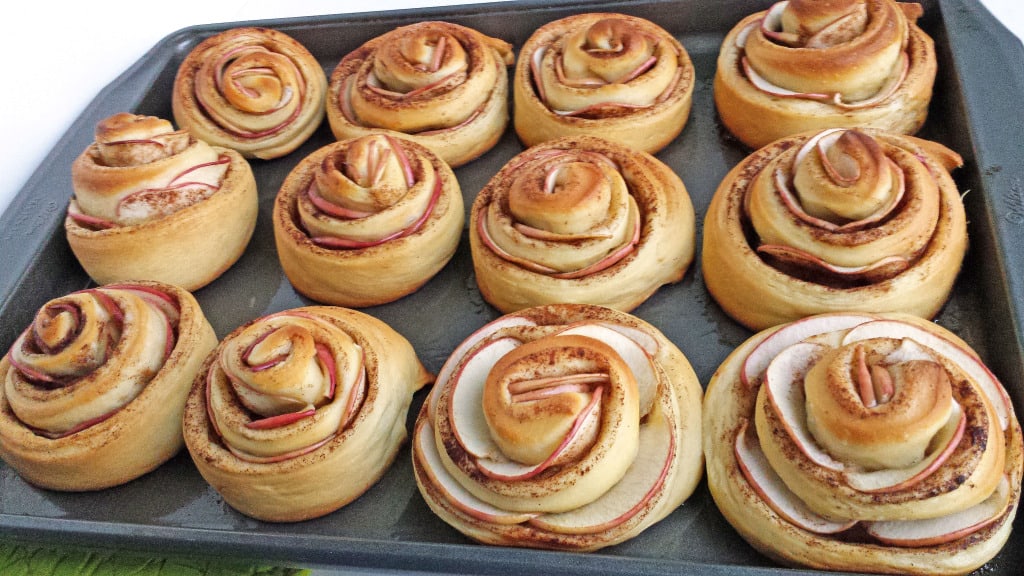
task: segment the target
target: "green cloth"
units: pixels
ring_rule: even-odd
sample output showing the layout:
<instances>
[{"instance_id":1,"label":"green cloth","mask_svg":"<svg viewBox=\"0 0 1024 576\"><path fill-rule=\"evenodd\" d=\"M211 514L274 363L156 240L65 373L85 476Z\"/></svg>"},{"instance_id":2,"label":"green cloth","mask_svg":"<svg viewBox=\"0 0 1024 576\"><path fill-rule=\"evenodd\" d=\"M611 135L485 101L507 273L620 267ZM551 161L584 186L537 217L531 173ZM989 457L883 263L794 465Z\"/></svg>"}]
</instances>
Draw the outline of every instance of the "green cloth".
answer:
<instances>
[{"instance_id":1,"label":"green cloth","mask_svg":"<svg viewBox=\"0 0 1024 576\"><path fill-rule=\"evenodd\" d=\"M223 560L208 560L165 558L153 557L137 553L76 549L59 550L51 548L10 544L0 544L0 574L7 576L290 576L309 575L309 570L274 567L255 567L248 563Z\"/></svg>"}]
</instances>

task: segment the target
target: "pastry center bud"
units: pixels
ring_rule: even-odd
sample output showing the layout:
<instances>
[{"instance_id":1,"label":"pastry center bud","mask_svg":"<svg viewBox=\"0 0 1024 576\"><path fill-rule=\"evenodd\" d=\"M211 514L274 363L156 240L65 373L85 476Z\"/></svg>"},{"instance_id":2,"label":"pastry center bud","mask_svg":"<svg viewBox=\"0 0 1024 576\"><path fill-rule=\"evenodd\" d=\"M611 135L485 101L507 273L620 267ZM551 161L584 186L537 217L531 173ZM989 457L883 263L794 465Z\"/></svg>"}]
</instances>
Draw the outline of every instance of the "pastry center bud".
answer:
<instances>
[{"instance_id":1,"label":"pastry center bud","mask_svg":"<svg viewBox=\"0 0 1024 576\"><path fill-rule=\"evenodd\" d=\"M66 304L59 304L43 309L33 326L37 342L43 350L47 352L62 349L74 337L79 327L80 317L78 311L73 306Z\"/></svg>"},{"instance_id":2,"label":"pastry center bud","mask_svg":"<svg viewBox=\"0 0 1024 576\"><path fill-rule=\"evenodd\" d=\"M469 58L463 46L456 38L437 30L428 28L400 35L393 44L383 46L374 60L373 73L383 86L391 90L406 94L418 89L425 89L455 74L467 72L469 65Z\"/></svg>"},{"instance_id":3,"label":"pastry center bud","mask_svg":"<svg viewBox=\"0 0 1024 576\"><path fill-rule=\"evenodd\" d=\"M950 379L942 365L934 360L931 351L912 341L890 338L875 338L838 348L825 355L804 377L808 429L819 445L835 458L871 470L912 466L923 460L936 445L935 439L957 423L960 414L953 399Z\"/></svg>"},{"instance_id":4,"label":"pastry center bud","mask_svg":"<svg viewBox=\"0 0 1024 576\"><path fill-rule=\"evenodd\" d=\"M594 164L583 162L568 162L547 167L545 172L532 171L515 181L510 190L508 199L510 212L519 221L529 226L560 234L577 234L586 232L605 219L611 203L612 187L602 168Z\"/></svg>"},{"instance_id":5,"label":"pastry center bud","mask_svg":"<svg viewBox=\"0 0 1024 576\"><path fill-rule=\"evenodd\" d=\"M592 78L596 76L607 83L624 82L638 75L638 71L650 66L654 57L655 43L632 22L618 18L607 18L597 22L588 28L575 33L566 43L563 59L563 71L566 77L572 79Z\"/></svg>"},{"instance_id":6,"label":"pastry center bud","mask_svg":"<svg viewBox=\"0 0 1024 576\"><path fill-rule=\"evenodd\" d=\"M780 22L782 33L798 36L807 47L821 48L838 44L850 40L862 32L866 23L866 6L864 0L790 0L781 14Z\"/></svg>"},{"instance_id":7,"label":"pastry center bud","mask_svg":"<svg viewBox=\"0 0 1024 576\"><path fill-rule=\"evenodd\" d=\"M882 148L875 139L854 129L829 134L821 138L808 154L798 161L794 169L793 184L798 198L805 212L813 216L838 225L867 218L893 206L897 198L902 194L901 181L894 173L896 169L886 156Z\"/></svg>"},{"instance_id":8,"label":"pastry center bud","mask_svg":"<svg viewBox=\"0 0 1024 576\"><path fill-rule=\"evenodd\" d=\"M325 158L315 176L319 194L329 201L349 209L369 213L377 212L399 201L408 191L405 165L408 161L405 155L394 149L385 135L363 136L350 142L347 148Z\"/></svg>"},{"instance_id":9,"label":"pastry center bud","mask_svg":"<svg viewBox=\"0 0 1024 576\"><path fill-rule=\"evenodd\" d=\"M113 167L135 166L149 163L178 153L189 145L190 138L186 131L175 131L170 122L161 118L124 113L119 113L106 118L98 123L95 132L95 140L99 153L95 159L100 164Z\"/></svg>"}]
</instances>

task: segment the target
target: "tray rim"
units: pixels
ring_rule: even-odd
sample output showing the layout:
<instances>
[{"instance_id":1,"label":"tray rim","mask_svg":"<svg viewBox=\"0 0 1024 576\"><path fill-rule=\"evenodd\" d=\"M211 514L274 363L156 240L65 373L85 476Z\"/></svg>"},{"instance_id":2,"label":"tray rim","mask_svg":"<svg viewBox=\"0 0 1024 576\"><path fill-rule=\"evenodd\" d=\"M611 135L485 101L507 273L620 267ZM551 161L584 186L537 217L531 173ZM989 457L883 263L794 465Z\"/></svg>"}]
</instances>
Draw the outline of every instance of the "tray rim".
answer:
<instances>
[{"instance_id":1,"label":"tray rim","mask_svg":"<svg viewBox=\"0 0 1024 576\"><path fill-rule=\"evenodd\" d=\"M1005 64L1024 61L1024 45L977 0L934 0L942 15L957 82L965 98L971 155L985 194L981 208L990 237L972 238L972 251L979 245L995 249L997 257L985 260L1003 281L993 298L1000 306L992 314L1009 313L1015 339L989 354L1009 353L1024 356L1024 302L1013 299L1014 294L1024 294L1024 266L1011 266L1005 249L1024 245L1024 144L1008 147L1007 142L1024 143L1024 127L1018 122L997 122L992 119L1019 117L1006 93L1024 94L1024 69ZM599 552L586 555L513 548L488 547L482 555L480 545L377 540L274 532L270 542L260 542L260 560L307 567L311 564L337 568L404 570L504 575L511 568L541 567L570 574L633 574L638 573L775 574L779 567L757 567L606 555ZM174 55L178 43L197 43L204 37L235 26L258 25L283 29L338 22L367 22L421 20L436 16L463 17L495 11L586 8L590 10L623 3L619 0L582 3L578 0L517 0L505 2L241 21L190 26L168 34L96 95L56 143L0 216L0 231L17 229L15 218L29 207L33 191L47 186L53 171L63 169L62 159L75 157L91 140L94 123L113 112L136 107L153 79ZM17 541L45 540L73 546L108 547L176 554L216 554L252 559L252 533L244 531L61 519L0 513L0 534ZM29 262L35 262L64 220L62 205L43 223L24 236L20 258L13 255L9 244L0 248L0 317L5 316L14 294L24 284ZM969 52L970 40L984 37L994 47L985 59ZM644 4L673 4L697 0L647 0ZM999 91L978 80L999 78ZM999 212L1003 206L1010 206L1009 214Z\"/></svg>"}]
</instances>

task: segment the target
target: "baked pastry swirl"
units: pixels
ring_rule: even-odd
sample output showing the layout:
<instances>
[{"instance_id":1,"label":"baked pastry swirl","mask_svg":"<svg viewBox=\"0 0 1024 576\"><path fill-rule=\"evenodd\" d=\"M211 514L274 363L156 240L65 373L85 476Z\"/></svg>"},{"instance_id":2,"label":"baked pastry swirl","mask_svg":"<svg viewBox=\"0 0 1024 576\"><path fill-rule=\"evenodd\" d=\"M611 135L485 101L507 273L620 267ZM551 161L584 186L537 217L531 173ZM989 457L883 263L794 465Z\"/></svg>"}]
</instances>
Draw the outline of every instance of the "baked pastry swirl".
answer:
<instances>
[{"instance_id":1,"label":"baked pastry swirl","mask_svg":"<svg viewBox=\"0 0 1024 576\"><path fill-rule=\"evenodd\" d=\"M960 268L967 245L965 215L959 192L947 171L962 164L959 156L941 145L911 137L864 130L831 129L814 134L804 134L780 140L750 155L725 177L710 204L704 225L703 273L709 291L728 314L750 328L759 329L820 312L850 310L870 312L902 311L930 319L945 302Z\"/></svg>"},{"instance_id":2,"label":"baked pastry swirl","mask_svg":"<svg viewBox=\"0 0 1024 576\"><path fill-rule=\"evenodd\" d=\"M172 108L176 123L211 144L236 150L248 158L273 159L290 153L309 138L320 125L325 113L324 101L327 82L325 72L316 59L303 45L283 32L267 28L246 27L227 30L206 39L189 53L179 67L172 92Z\"/></svg>"},{"instance_id":3,"label":"baked pastry swirl","mask_svg":"<svg viewBox=\"0 0 1024 576\"><path fill-rule=\"evenodd\" d=\"M590 551L628 540L665 517L691 495L703 472L700 445L700 406L702 390L689 363L677 347L652 326L628 314L601 307L565 304L533 308L500 318L483 327L458 346L442 368L437 381L416 422L413 443L414 472L420 491L433 512L459 531L485 544Z\"/></svg>"},{"instance_id":4,"label":"baked pastry swirl","mask_svg":"<svg viewBox=\"0 0 1024 576\"><path fill-rule=\"evenodd\" d=\"M247 515L267 521L298 521L328 514L360 496L384 474L406 437L406 415L414 392L433 378L421 365L408 341L381 321L360 312L336 307L305 307L280 312L250 322L227 336L207 359L193 385L184 411L184 440L199 471L232 507Z\"/></svg>"},{"instance_id":5,"label":"baked pastry swirl","mask_svg":"<svg viewBox=\"0 0 1024 576\"><path fill-rule=\"evenodd\" d=\"M452 169L430 150L403 137L375 134L330 144L301 161L287 177L277 197L274 210L274 229L280 263L296 290L315 300L329 304L359 307L383 304L414 292L445 266L453 255L460 239L465 216L461 191Z\"/></svg>"},{"instance_id":6,"label":"baked pastry swirl","mask_svg":"<svg viewBox=\"0 0 1024 576\"><path fill-rule=\"evenodd\" d=\"M837 0L826 2L791 0L776 3L768 10L746 17L727 34L720 52L714 86L715 102L723 123L739 140L756 149L777 139L802 132L835 127L871 127L894 133L913 134L924 124L936 72L936 57L932 39L915 24L923 12L920 4L896 2L892 0Z\"/></svg>"},{"instance_id":7,"label":"baked pastry swirl","mask_svg":"<svg viewBox=\"0 0 1024 576\"><path fill-rule=\"evenodd\" d=\"M686 50L671 34L648 20L621 14L593 13L572 16L543 25L524 44L514 77L514 126L523 143L530 146L563 136L589 135L603 137L653 154L671 142L681 131L688 118L694 85L694 70Z\"/></svg>"},{"instance_id":8,"label":"baked pastry swirl","mask_svg":"<svg viewBox=\"0 0 1024 576\"><path fill-rule=\"evenodd\" d=\"M185 130L175 130L168 120L120 112L98 123L94 141L71 165L74 192L64 224L68 242L85 271L99 284L139 279L153 280L195 290L216 279L242 255L254 229L257 210L256 182L248 162L234 151L210 146Z\"/></svg>"},{"instance_id":9,"label":"baked pastry swirl","mask_svg":"<svg viewBox=\"0 0 1024 576\"><path fill-rule=\"evenodd\" d=\"M814 316L758 333L734 351L716 371L704 399L704 447L712 496L726 518L751 545L782 563L845 571L911 574L965 574L995 556L1009 536L1020 497L1022 465L1022 433L1006 390L965 342L938 325L904 314L833 313Z\"/></svg>"},{"instance_id":10,"label":"baked pastry swirl","mask_svg":"<svg viewBox=\"0 0 1024 576\"><path fill-rule=\"evenodd\" d=\"M647 153L595 137L579 136L558 139L530 148L508 162L479 193L471 209L470 244L477 283L485 299L505 313L536 305L555 303L588 303L628 311L642 303L662 285L679 281L693 258L695 236L693 207L684 185L671 169Z\"/></svg>"},{"instance_id":11,"label":"baked pastry swirl","mask_svg":"<svg viewBox=\"0 0 1024 576\"><path fill-rule=\"evenodd\" d=\"M452 167L461 166L491 149L500 138L508 121L508 79L505 68L515 60L511 45L502 40L486 36L472 29L448 22L430 21L404 26L369 41L342 59L331 74L327 110L328 119L336 139L343 140L383 131L397 132L432 150Z\"/></svg>"},{"instance_id":12,"label":"baked pastry swirl","mask_svg":"<svg viewBox=\"0 0 1024 576\"><path fill-rule=\"evenodd\" d=\"M96 490L122 484L153 470L182 448L181 416L190 385L207 354L216 346L216 335L191 293L171 285L141 281L79 291L47 302L0 362L0 456L28 482L49 489L72 491Z\"/></svg>"}]
</instances>

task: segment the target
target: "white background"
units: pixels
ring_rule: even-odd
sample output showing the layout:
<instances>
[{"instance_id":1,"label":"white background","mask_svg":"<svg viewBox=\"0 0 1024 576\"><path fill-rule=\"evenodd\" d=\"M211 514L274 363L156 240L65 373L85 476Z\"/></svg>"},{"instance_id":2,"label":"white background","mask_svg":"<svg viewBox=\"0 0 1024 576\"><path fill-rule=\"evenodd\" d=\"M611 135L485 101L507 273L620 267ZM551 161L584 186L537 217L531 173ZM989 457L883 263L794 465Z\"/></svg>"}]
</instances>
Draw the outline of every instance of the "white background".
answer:
<instances>
[{"instance_id":1,"label":"white background","mask_svg":"<svg viewBox=\"0 0 1024 576\"><path fill-rule=\"evenodd\" d=\"M0 140L0 210L4 210L45 156L97 93L165 36L184 27L199 24L309 15L477 3L485 0L290 0L286 2L271 0L173 0L169 2L147 2L116 0L94 2L54 3L37 0L20 1L7 18L4 33L0 35L0 53L5 54L0 86L0 124L3 136ZM980 0L1019 38L1024 37L1024 4L1019 0Z\"/></svg>"}]
</instances>

